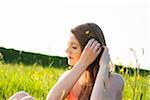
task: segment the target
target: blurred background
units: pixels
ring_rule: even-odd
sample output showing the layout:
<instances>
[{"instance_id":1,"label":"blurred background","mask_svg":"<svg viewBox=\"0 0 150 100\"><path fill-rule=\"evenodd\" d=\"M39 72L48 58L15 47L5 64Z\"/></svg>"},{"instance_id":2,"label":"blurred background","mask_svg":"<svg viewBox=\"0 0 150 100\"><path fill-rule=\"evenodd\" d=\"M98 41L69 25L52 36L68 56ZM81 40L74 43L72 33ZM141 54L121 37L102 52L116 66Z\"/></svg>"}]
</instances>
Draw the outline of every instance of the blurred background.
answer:
<instances>
[{"instance_id":1,"label":"blurred background","mask_svg":"<svg viewBox=\"0 0 150 100\"><path fill-rule=\"evenodd\" d=\"M7 0L3 1L0 1L0 47L11 48L18 50L28 51L31 52L40 53L48 55L55 55L64 57L66 56L65 52L66 44L67 39L70 33L70 29L80 24L88 22L93 22L98 24L102 29L104 33L106 40L113 62L114 63L121 63L125 65L134 64L135 66L135 52L143 69L150 69L150 61L147 60L150 56L150 47L149 45L150 41L149 36L150 38L150 29L147 27L150 26L150 19L149 21L150 14L150 10L149 1L143 0L82 0L74 0L76 1L69 0L65 0L61 1L57 0L53 1L45 0L44 1L38 0L28 0L24 1L16 0L10 1L12 0Z\"/></svg>"}]
</instances>

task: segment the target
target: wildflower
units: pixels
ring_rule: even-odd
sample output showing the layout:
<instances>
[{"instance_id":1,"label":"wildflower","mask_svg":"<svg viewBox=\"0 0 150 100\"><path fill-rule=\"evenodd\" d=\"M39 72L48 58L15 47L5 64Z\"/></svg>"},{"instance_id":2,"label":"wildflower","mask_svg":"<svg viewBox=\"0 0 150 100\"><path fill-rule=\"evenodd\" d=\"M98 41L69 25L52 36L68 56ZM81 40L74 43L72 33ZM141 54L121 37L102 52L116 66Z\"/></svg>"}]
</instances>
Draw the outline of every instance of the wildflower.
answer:
<instances>
[{"instance_id":1,"label":"wildflower","mask_svg":"<svg viewBox=\"0 0 150 100\"><path fill-rule=\"evenodd\" d=\"M137 80L140 80L140 75L138 73Z\"/></svg>"},{"instance_id":2,"label":"wildflower","mask_svg":"<svg viewBox=\"0 0 150 100\"><path fill-rule=\"evenodd\" d=\"M86 36L87 35L90 34L90 31L85 31Z\"/></svg>"},{"instance_id":3,"label":"wildflower","mask_svg":"<svg viewBox=\"0 0 150 100\"><path fill-rule=\"evenodd\" d=\"M129 68L132 68L133 64L131 62L129 65Z\"/></svg>"},{"instance_id":4,"label":"wildflower","mask_svg":"<svg viewBox=\"0 0 150 100\"><path fill-rule=\"evenodd\" d=\"M31 75L31 79L35 80L39 80L39 78L36 74L32 74L34 75Z\"/></svg>"}]
</instances>

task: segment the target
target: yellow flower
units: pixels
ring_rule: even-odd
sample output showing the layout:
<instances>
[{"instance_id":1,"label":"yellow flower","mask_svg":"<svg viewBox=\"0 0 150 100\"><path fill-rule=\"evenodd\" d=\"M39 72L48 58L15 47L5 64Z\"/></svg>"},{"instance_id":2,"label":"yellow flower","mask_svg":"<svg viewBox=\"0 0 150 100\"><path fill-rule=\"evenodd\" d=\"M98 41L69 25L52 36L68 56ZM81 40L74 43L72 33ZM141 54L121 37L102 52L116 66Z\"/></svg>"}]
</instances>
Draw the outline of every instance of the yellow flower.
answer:
<instances>
[{"instance_id":1,"label":"yellow flower","mask_svg":"<svg viewBox=\"0 0 150 100\"><path fill-rule=\"evenodd\" d=\"M85 31L85 34L89 34L90 32L89 31Z\"/></svg>"},{"instance_id":2,"label":"yellow flower","mask_svg":"<svg viewBox=\"0 0 150 100\"><path fill-rule=\"evenodd\" d=\"M138 89L135 89L135 93L138 93Z\"/></svg>"},{"instance_id":3,"label":"yellow flower","mask_svg":"<svg viewBox=\"0 0 150 100\"><path fill-rule=\"evenodd\" d=\"M131 63L130 62L129 67L131 67L132 69L133 64Z\"/></svg>"},{"instance_id":4,"label":"yellow flower","mask_svg":"<svg viewBox=\"0 0 150 100\"><path fill-rule=\"evenodd\" d=\"M88 29L87 31L85 31L86 36L87 35L91 35L91 33Z\"/></svg>"},{"instance_id":5,"label":"yellow flower","mask_svg":"<svg viewBox=\"0 0 150 100\"><path fill-rule=\"evenodd\" d=\"M140 75L138 73L137 80L140 80Z\"/></svg>"},{"instance_id":6,"label":"yellow flower","mask_svg":"<svg viewBox=\"0 0 150 100\"><path fill-rule=\"evenodd\" d=\"M32 74L34 75L31 75L31 79L35 80L39 80L39 78L36 74Z\"/></svg>"}]
</instances>

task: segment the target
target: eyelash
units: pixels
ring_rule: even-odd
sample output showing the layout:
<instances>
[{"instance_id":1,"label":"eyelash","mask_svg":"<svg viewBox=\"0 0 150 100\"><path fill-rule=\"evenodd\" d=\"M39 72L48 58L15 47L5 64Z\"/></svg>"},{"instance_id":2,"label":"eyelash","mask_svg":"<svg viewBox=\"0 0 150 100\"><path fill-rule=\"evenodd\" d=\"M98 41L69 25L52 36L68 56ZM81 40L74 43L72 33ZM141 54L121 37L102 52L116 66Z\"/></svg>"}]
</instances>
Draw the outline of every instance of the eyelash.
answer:
<instances>
[{"instance_id":1,"label":"eyelash","mask_svg":"<svg viewBox=\"0 0 150 100\"><path fill-rule=\"evenodd\" d=\"M77 49L77 47L72 47L73 49Z\"/></svg>"},{"instance_id":2,"label":"eyelash","mask_svg":"<svg viewBox=\"0 0 150 100\"><path fill-rule=\"evenodd\" d=\"M78 49L79 48L75 46L70 44L67 44L69 48L70 47L74 49Z\"/></svg>"}]
</instances>

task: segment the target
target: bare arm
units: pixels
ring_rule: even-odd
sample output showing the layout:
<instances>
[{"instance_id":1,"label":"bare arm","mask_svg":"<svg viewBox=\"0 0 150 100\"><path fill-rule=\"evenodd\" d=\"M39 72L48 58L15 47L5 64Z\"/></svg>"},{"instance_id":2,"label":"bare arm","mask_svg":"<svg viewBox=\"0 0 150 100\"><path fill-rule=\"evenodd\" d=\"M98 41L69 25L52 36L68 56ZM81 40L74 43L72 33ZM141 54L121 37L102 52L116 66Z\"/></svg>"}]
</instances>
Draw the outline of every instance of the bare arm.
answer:
<instances>
[{"instance_id":1,"label":"bare arm","mask_svg":"<svg viewBox=\"0 0 150 100\"><path fill-rule=\"evenodd\" d=\"M62 95L64 96L62 97L66 97L69 92L72 88L76 82L82 74L84 71L85 70L83 65L81 63L77 63L70 71L64 78L57 83L55 85L51 90L48 95L47 98L47 100L59 100Z\"/></svg>"},{"instance_id":2,"label":"bare arm","mask_svg":"<svg viewBox=\"0 0 150 100\"><path fill-rule=\"evenodd\" d=\"M89 99L94 100L106 100L105 87L105 82L108 78L109 73L108 68L108 66L107 68L110 58L108 52L108 50L105 46L105 48L99 63L100 64L100 68L97 75L94 86L92 91L91 98Z\"/></svg>"},{"instance_id":3,"label":"bare arm","mask_svg":"<svg viewBox=\"0 0 150 100\"><path fill-rule=\"evenodd\" d=\"M87 44L84 49L79 60L78 61L66 76L61 80L57 82L48 94L47 98L45 99L48 100L57 100L61 99L62 96L62 98L66 97L74 85L80 77L82 74L91 63L95 60L98 55L100 51L99 46L100 48L100 44L96 41L93 39L91 39Z\"/></svg>"},{"instance_id":4,"label":"bare arm","mask_svg":"<svg viewBox=\"0 0 150 100\"><path fill-rule=\"evenodd\" d=\"M98 72L97 76L93 89L91 96L91 100L122 100L122 94L124 86L124 80L122 76L118 74L110 74L109 76L109 69L108 67L110 59L108 52L108 50L106 46L105 49L99 62L100 66L100 68ZM106 87L107 85L107 89L106 91ZM107 94L106 96L106 92L107 90Z\"/></svg>"}]
</instances>

